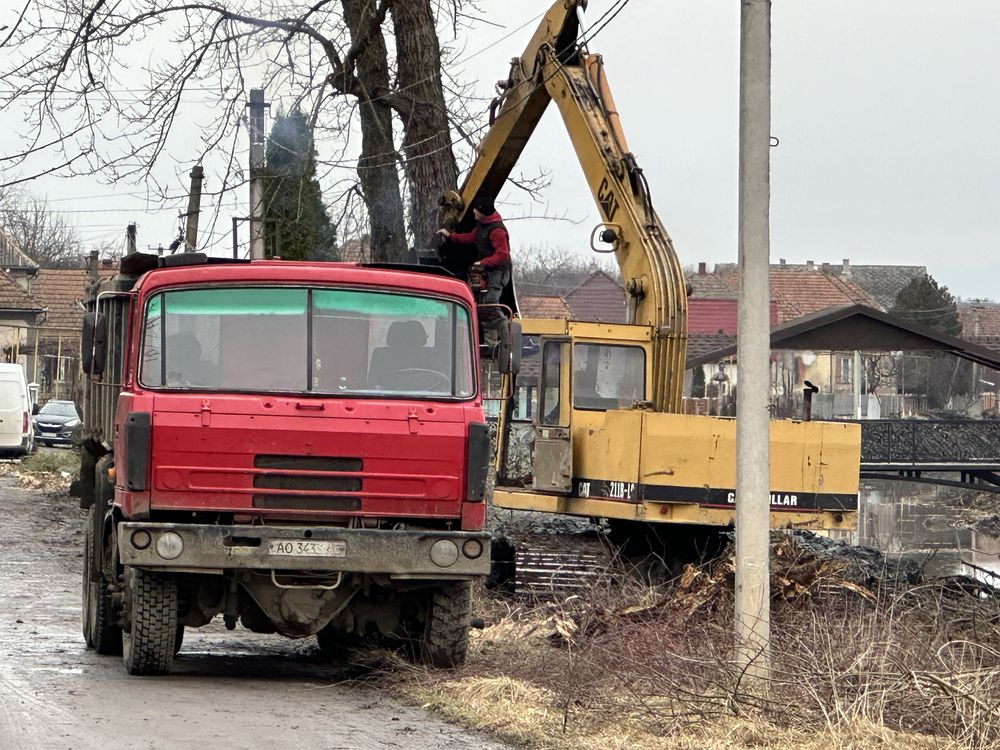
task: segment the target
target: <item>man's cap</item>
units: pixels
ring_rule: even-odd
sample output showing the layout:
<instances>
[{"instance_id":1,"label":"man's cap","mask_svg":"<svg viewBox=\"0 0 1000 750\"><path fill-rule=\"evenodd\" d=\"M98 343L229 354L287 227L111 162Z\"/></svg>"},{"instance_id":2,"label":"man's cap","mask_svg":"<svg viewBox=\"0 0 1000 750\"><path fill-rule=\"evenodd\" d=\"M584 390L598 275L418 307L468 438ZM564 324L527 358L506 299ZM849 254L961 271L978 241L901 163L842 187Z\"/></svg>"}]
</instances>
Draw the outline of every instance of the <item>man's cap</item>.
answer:
<instances>
[{"instance_id":1,"label":"man's cap","mask_svg":"<svg viewBox=\"0 0 1000 750\"><path fill-rule=\"evenodd\" d=\"M495 207L493 201L488 198L479 198L472 203L472 208L479 211L481 214L490 215L495 212Z\"/></svg>"}]
</instances>

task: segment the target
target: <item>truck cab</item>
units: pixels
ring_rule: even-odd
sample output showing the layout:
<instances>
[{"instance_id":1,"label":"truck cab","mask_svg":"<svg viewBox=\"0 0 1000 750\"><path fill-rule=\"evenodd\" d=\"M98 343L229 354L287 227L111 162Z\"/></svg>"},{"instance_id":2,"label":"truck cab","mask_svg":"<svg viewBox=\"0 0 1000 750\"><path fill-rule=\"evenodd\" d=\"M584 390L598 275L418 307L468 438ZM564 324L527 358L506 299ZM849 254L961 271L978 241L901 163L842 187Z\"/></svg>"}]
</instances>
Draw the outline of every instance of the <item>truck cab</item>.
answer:
<instances>
[{"instance_id":1,"label":"truck cab","mask_svg":"<svg viewBox=\"0 0 1000 750\"><path fill-rule=\"evenodd\" d=\"M123 262L124 273L95 291L84 332L84 457L78 489L89 512L83 634L101 652L122 650L129 673L165 672L185 627L200 627L221 613L227 625L297 637L317 635L322 647L374 634L408 643L413 652L431 664L452 665L464 659L469 615L469 583L490 570L484 499L489 444L479 387L475 304L465 283L434 273L343 264L268 261L222 264L181 256L178 265L127 273L134 260Z\"/></svg>"}]
</instances>

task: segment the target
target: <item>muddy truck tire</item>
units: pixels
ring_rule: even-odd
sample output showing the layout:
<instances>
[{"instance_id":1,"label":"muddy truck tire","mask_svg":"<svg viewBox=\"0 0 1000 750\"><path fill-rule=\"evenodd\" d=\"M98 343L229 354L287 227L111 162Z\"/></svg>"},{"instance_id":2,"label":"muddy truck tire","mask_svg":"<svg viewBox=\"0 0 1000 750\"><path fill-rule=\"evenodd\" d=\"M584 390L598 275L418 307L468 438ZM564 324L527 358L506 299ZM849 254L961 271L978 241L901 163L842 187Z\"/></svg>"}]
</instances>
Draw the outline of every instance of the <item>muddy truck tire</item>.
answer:
<instances>
[{"instance_id":1,"label":"muddy truck tire","mask_svg":"<svg viewBox=\"0 0 1000 750\"><path fill-rule=\"evenodd\" d=\"M83 557L81 611L82 632L87 648L94 648L93 631L93 608L94 604L91 593L92 586L90 581L92 566L91 562L94 556L94 536L92 530L93 525L92 518L95 509L91 508L88 513L85 530L85 537Z\"/></svg>"},{"instance_id":2,"label":"muddy truck tire","mask_svg":"<svg viewBox=\"0 0 1000 750\"><path fill-rule=\"evenodd\" d=\"M109 588L104 579L96 582L91 580L91 572L95 554L94 515L98 510L92 506L89 511L86 525L82 583L82 616L83 634L88 648L92 648L102 655L120 655L122 650L122 632L116 621Z\"/></svg>"},{"instance_id":3,"label":"muddy truck tire","mask_svg":"<svg viewBox=\"0 0 1000 750\"><path fill-rule=\"evenodd\" d=\"M171 576L132 569L125 574L132 584L128 587L129 606L128 627L123 636L123 659L126 670L130 675L151 675L166 673L172 664L175 653L178 620L178 592L175 579Z\"/></svg>"},{"instance_id":4,"label":"muddy truck tire","mask_svg":"<svg viewBox=\"0 0 1000 750\"><path fill-rule=\"evenodd\" d=\"M467 580L448 584L434 591L430 598L420 658L423 663L436 668L452 668L464 664L467 655L471 617L471 585Z\"/></svg>"}]
</instances>

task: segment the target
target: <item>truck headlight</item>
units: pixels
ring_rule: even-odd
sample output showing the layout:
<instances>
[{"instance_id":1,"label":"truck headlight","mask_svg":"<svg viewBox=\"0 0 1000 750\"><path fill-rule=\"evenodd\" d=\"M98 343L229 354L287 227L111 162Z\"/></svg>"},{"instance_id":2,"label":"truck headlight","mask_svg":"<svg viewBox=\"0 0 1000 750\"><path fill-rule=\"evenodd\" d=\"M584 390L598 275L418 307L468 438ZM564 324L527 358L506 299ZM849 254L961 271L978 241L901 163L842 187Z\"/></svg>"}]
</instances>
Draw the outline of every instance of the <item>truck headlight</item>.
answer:
<instances>
[{"instance_id":1,"label":"truck headlight","mask_svg":"<svg viewBox=\"0 0 1000 750\"><path fill-rule=\"evenodd\" d=\"M459 555L459 551L457 545L453 542L449 540L438 540L432 547L430 553L431 560L436 565L443 568L449 567L453 565L457 562Z\"/></svg>"},{"instance_id":2,"label":"truck headlight","mask_svg":"<svg viewBox=\"0 0 1000 750\"><path fill-rule=\"evenodd\" d=\"M174 531L167 531L158 535L156 539L155 548L158 555L163 558L169 560L175 559L181 555L184 546L182 537Z\"/></svg>"},{"instance_id":3,"label":"truck headlight","mask_svg":"<svg viewBox=\"0 0 1000 750\"><path fill-rule=\"evenodd\" d=\"M143 529L141 529L133 532L131 539L132 546L140 550L148 548L151 542L151 536L149 532Z\"/></svg>"}]
</instances>

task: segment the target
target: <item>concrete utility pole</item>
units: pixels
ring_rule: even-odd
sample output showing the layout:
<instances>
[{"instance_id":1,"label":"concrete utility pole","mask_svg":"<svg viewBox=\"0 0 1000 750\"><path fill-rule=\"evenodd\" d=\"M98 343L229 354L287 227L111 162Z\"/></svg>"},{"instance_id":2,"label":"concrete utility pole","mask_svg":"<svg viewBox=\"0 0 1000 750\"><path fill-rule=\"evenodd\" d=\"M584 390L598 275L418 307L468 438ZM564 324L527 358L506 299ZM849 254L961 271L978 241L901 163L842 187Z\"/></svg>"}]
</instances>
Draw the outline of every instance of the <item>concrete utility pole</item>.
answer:
<instances>
[{"instance_id":1,"label":"concrete utility pole","mask_svg":"<svg viewBox=\"0 0 1000 750\"><path fill-rule=\"evenodd\" d=\"M136 240L137 226L133 223L127 224L126 233L126 254L135 254L137 251Z\"/></svg>"},{"instance_id":2,"label":"concrete utility pole","mask_svg":"<svg viewBox=\"0 0 1000 750\"><path fill-rule=\"evenodd\" d=\"M861 419L862 413L862 360L860 351L856 350L853 352L852 367L853 392L854 408L854 419Z\"/></svg>"},{"instance_id":3,"label":"concrete utility pole","mask_svg":"<svg viewBox=\"0 0 1000 750\"><path fill-rule=\"evenodd\" d=\"M251 89L248 107L250 108L249 125L250 148L249 153L250 199L250 227L251 259L260 259L265 257L263 202L264 187L262 174L265 158L264 112L269 105L265 102L263 89Z\"/></svg>"},{"instance_id":4,"label":"concrete utility pole","mask_svg":"<svg viewBox=\"0 0 1000 750\"><path fill-rule=\"evenodd\" d=\"M195 165L190 173L191 183L186 220L185 245L184 252L195 252L197 245L202 187L204 174L202 165Z\"/></svg>"},{"instance_id":5,"label":"concrete utility pole","mask_svg":"<svg viewBox=\"0 0 1000 750\"><path fill-rule=\"evenodd\" d=\"M739 254L740 286L738 302L738 355L736 518L736 659L751 683L761 686L768 676L770 663L769 558L769 282L770 33L770 0L741 0L739 177Z\"/></svg>"}]
</instances>

